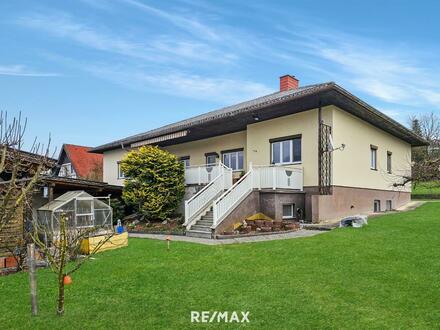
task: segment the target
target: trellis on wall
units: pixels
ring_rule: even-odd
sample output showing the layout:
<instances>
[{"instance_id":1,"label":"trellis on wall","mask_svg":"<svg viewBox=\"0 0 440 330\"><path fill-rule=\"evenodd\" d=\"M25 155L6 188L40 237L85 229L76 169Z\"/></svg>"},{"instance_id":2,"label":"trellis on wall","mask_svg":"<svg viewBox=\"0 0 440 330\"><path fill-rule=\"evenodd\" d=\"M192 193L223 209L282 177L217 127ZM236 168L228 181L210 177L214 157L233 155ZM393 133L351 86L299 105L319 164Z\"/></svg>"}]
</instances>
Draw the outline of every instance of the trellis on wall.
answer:
<instances>
[{"instance_id":1,"label":"trellis on wall","mask_svg":"<svg viewBox=\"0 0 440 330\"><path fill-rule=\"evenodd\" d=\"M331 126L324 124L321 120L319 127L320 131L319 152L319 191L321 195L327 195L331 194L331 168L332 160L331 140Z\"/></svg>"}]
</instances>

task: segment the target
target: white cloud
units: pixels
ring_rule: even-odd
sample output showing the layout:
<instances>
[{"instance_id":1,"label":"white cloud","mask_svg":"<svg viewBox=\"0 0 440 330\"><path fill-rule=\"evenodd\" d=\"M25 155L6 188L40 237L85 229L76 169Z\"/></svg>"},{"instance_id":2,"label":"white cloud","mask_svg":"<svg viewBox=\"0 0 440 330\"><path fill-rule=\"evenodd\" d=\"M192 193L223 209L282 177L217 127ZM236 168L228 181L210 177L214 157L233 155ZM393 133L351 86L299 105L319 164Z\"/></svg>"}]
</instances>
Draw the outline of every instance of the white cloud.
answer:
<instances>
[{"instance_id":1,"label":"white cloud","mask_svg":"<svg viewBox=\"0 0 440 330\"><path fill-rule=\"evenodd\" d=\"M164 94L173 95L189 98L222 102L227 103L237 102L255 98L272 92L274 91L262 84L250 81L239 79L219 78L189 74L182 72L150 73L146 73L137 70L129 71L124 68L114 68L94 66L90 66L86 69L95 76L106 79L130 88L146 91L153 91Z\"/></svg>"},{"instance_id":2,"label":"white cloud","mask_svg":"<svg viewBox=\"0 0 440 330\"><path fill-rule=\"evenodd\" d=\"M50 15L33 14L19 18L16 22L22 26L43 31L53 36L71 40L83 46L98 50L148 61L154 62L180 64L185 64L185 61L201 61L211 63L226 63L234 61L236 59L235 55L220 50L205 43L194 40L190 40L182 38L178 40L165 36L155 36L141 35L136 38L117 35L113 32L106 31L106 29L93 26L77 21L67 14L61 13Z\"/></svg>"},{"instance_id":3,"label":"white cloud","mask_svg":"<svg viewBox=\"0 0 440 330\"><path fill-rule=\"evenodd\" d=\"M135 0L120 0L123 2L143 11L160 18L177 27L190 33L199 38L202 38L210 40L218 40L222 37L213 29L209 26L200 22L200 21L194 18L189 18L180 14L174 13L176 12L171 13L146 4Z\"/></svg>"},{"instance_id":4,"label":"white cloud","mask_svg":"<svg viewBox=\"0 0 440 330\"><path fill-rule=\"evenodd\" d=\"M335 81L340 82L386 102L411 106L421 106L440 107L440 84L439 73L425 65L431 61L422 61L422 55L413 50L391 44L359 37L337 31L323 32L305 28L301 33L290 34L294 37L291 45L296 53L301 53L307 55L308 61L315 66L324 67L331 73Z\"/></svg>"},{"instance_id":5,"label":"white cloud","mask_svg":"<svg viewBox=\"0 0 440 330\"><path fill-rule=\"evenodd\" d=\"M60 75L56 73L44 72L34 71L27 68L23 65L0 65L0 75L7 76L12 76L33 77L53 77L58 76Z\"/></svg>"}]
</instances>

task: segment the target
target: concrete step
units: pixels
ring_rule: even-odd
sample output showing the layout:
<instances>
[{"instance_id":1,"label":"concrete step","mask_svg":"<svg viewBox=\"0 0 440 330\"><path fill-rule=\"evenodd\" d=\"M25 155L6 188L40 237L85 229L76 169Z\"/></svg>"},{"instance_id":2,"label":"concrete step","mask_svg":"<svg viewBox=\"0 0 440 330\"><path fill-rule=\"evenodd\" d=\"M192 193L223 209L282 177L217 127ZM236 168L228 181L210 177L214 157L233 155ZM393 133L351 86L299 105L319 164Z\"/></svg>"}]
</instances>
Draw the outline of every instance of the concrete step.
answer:
<instances>
[{"instance_id":1,"label":"concrete step","mask_svg":"<svg viewBox=\"0 0 440 330\"><path fill-rule=\"evenodd\" d=\"M204 220L200 220L196 222L196 225L208 226L212 226L213 224L213 222L211 221Z\"/></svg>"},{"instance_id":2,"label":"concrete step","mask_svg":"<svg viewBox=\"0 0 440 330\"><path fill-rule=\"evenodd\" d=\"M210 239L212 238L211 233L211 232L200 231L194 230L190 230L186 232L186 236L193 237L203 238Z\"/></svg>"},{"instance_id":3,"label":"concrete step","mask_svg":"<svg viewBox=\"0 0 440 330\"><path fill-rule=\"evenodd\" d=\"M211 226L207 225L209 226L203 225L199 225L197 222L196 224L192 226L190 230L196 230L200 231L211 232Z\"/></svg>"},{"instance_id":4,"label":"concrete step","mask_svg":"<svg viewBox=\"0 0 440 330\"><path fill-rule=\"evenodd\" d=\"M213 221L213 217L209 217L203 216L200 218L200 220Z\"/></svg>"}]
</instances>

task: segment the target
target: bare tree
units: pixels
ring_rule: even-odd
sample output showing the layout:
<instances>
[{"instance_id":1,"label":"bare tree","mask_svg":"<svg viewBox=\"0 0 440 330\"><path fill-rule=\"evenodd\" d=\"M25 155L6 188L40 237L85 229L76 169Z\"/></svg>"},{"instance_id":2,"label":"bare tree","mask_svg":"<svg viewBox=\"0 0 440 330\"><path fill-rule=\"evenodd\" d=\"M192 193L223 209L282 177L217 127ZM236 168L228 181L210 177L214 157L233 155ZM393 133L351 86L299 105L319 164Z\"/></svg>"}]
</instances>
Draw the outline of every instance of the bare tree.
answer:
<instances>
[{"instance_id":1,"label":"bare tree","mask_svg":"<svg viewBox=\"0 0 440 330\"><path fill-rule=\"evenodd\" d=\"M416 132L420 135L430 143L440 140L440 116L433 112L431 112L426 114L422 114L418 116L411 116L412 121L416 120L418 123L420 132Z\"/></svg>"},{"instance_id":2,"label":"bare tree","mask_svg":"<svg viewBox=\"0 0 440 330\"><path fill-rule=\"evenodd\" d=\"M0 115L0 245L8 249L15 247L12 239L6 240L4 236L10 236L1 234L12 222L22 218L24 213L30 212L29 205L31 205L33 192L42 174L53 166L53 159L49 157L50 147L50 136L47 145L40 143L35 139L26 152L24 149L24 139L27 123L26 119L22 119L21 114L10 121L6 112L1 112ZM17 236L17 242L23 238Z\"/></svg>"},{"instance_id":3,"label":"bare tree","mask_svg":"<svg viewBox=\"0 0 440 330\"><path fill-rule=\"evenodd\" d=\"M393 184L396 186L403 186L411 182L415 185L421 182L427 182L431 181L438 184L440 187L440 116L433 112L420 115L415 115L410 117L412 131L425 139L429 144L429 146L413 148L412 153L411 175L403 175L399 183Z\"/></svg>"},{"instance_id":4,"label":"bare tree","mask_svg":"<svg viewBox=\"0 0 440 330\"><path fill-rule=\"evenodd\" d=\"M71 274L75 272L107 242L113 235L113 231L104 225L81 228L71 227L72 220L67 213L62 213L59 217L59 224L55 227L47 223L44 223L35 219L33 223L34 230L31 235L33 240L45 257L52 271L57 275L58 281L58 289L57 314L61 316L64 312L65 281ZM83 253L82 248L83 241L100 232L101 233L99 242L86 254Z\"/></svg>"}]
</instances>

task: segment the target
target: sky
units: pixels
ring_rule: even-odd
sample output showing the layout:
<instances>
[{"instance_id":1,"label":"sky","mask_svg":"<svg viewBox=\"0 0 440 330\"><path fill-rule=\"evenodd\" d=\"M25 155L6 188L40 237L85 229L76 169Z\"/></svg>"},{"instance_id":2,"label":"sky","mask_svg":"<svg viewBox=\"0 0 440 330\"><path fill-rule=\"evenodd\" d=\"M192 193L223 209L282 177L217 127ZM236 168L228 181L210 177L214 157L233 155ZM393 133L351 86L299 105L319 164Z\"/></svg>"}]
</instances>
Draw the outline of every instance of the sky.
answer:
<instances>
[{"instance_id":1,"label":"sky","mask_svg":"<svg viewBox=\"0 0 440 330\"><path fill-rule=\"evenodd\" d=\"M59 149L62 143L96 146L209 111L274 92L279 89L279 77L285 74L295 75L303 85L334 81L365 101L403 124L407 124L409 116L426 112L440 112L440 19L440 1L371 0L367 1L219 1L186 0L168 1L124 0L49 0L29 1L0 1L0 110L8 112L9 117L20 113L28 119L27 132L28 142L36 137L44 143L51 136L53 146Z\"/></svg>"}]
</instances>

